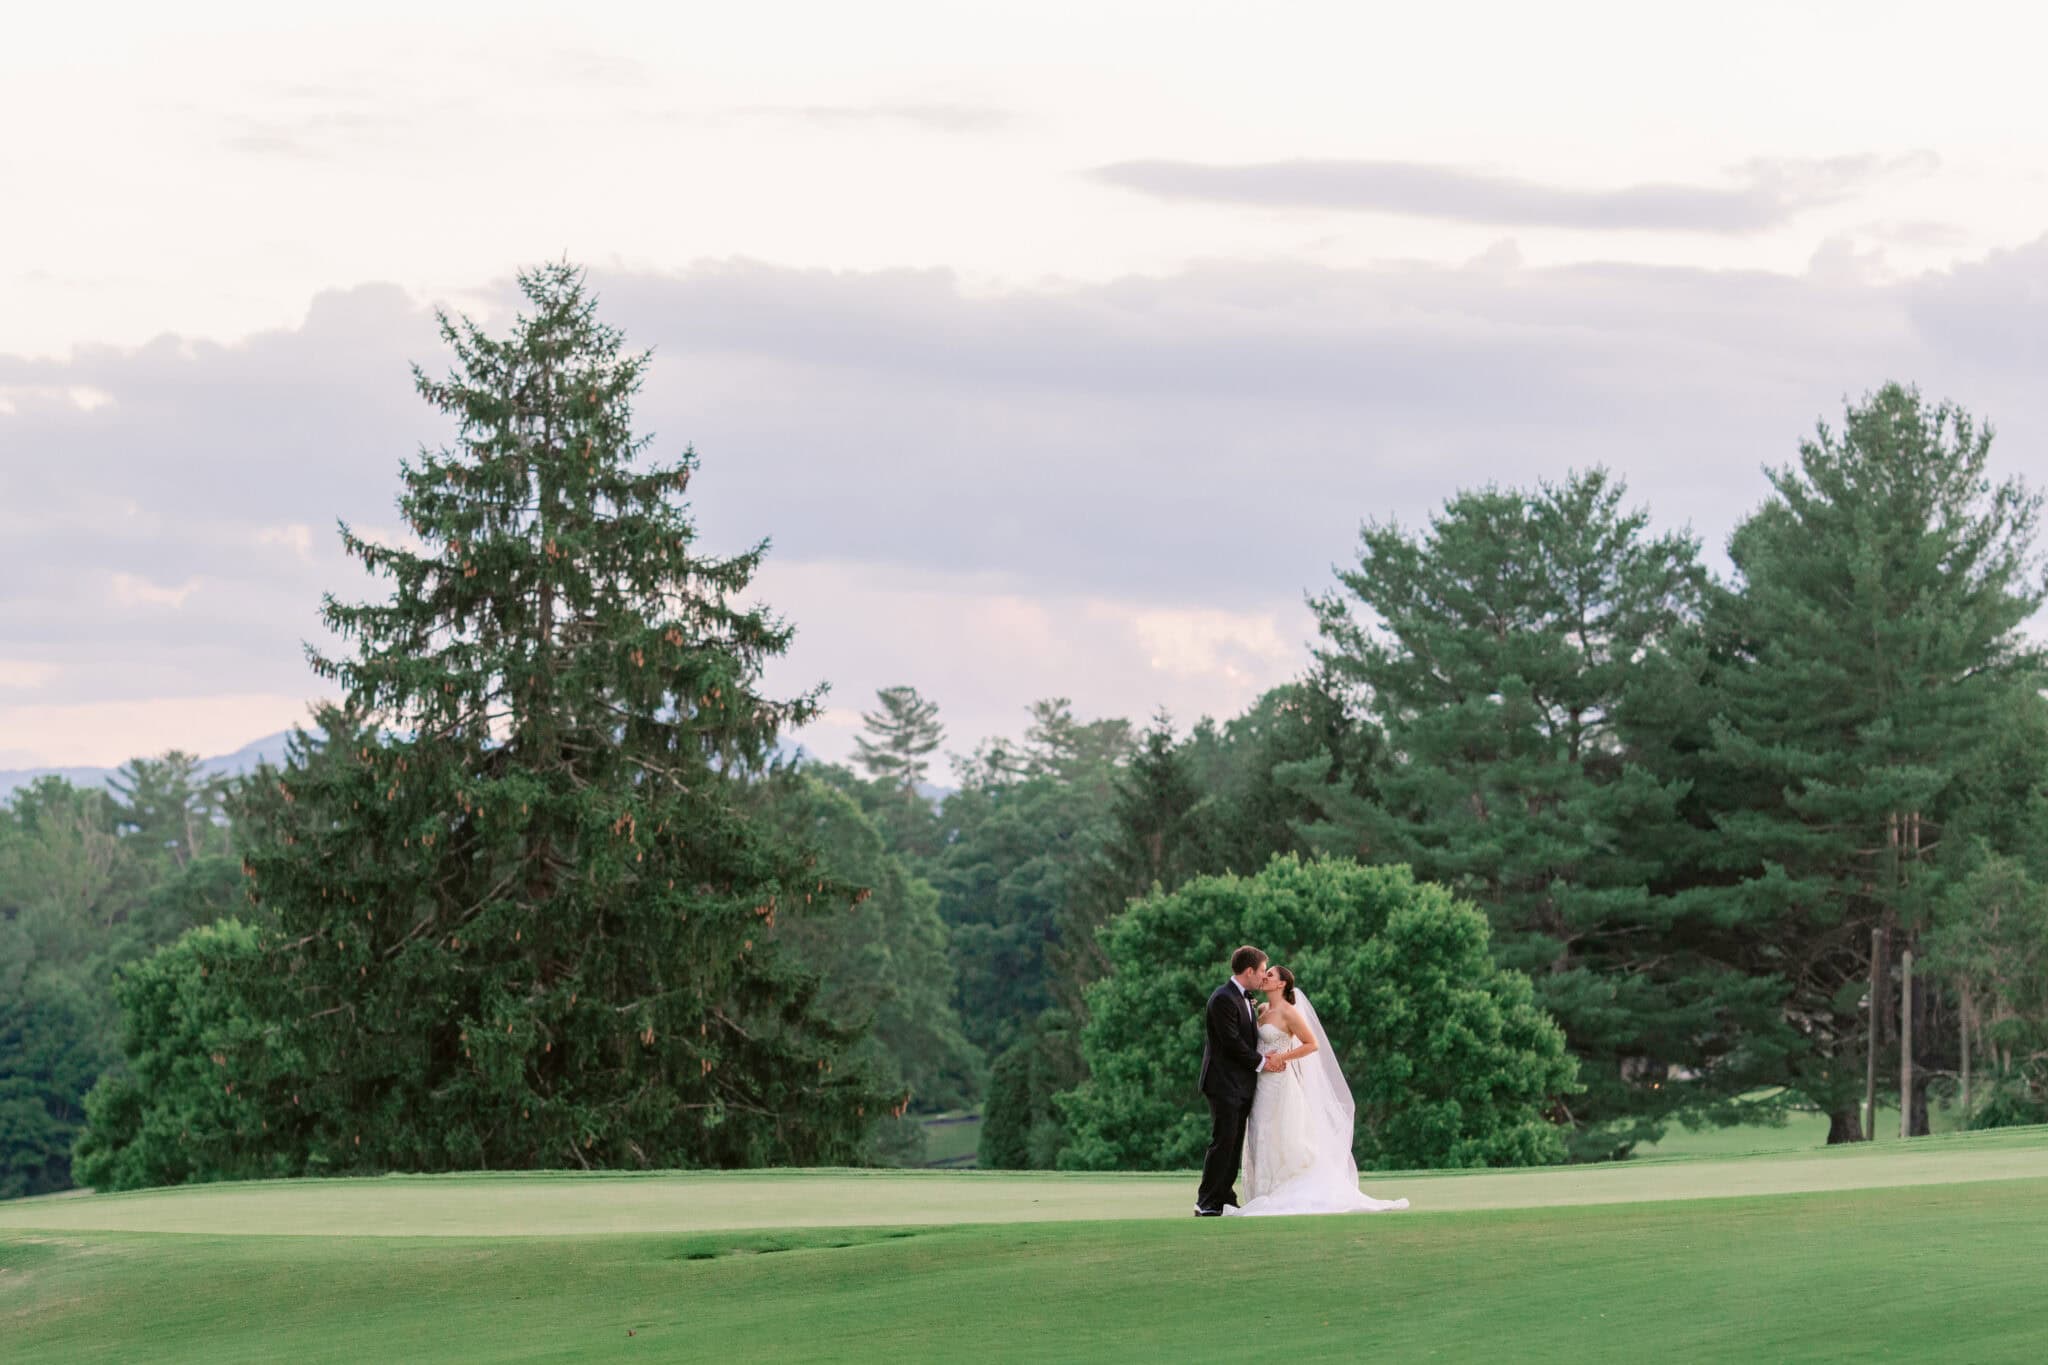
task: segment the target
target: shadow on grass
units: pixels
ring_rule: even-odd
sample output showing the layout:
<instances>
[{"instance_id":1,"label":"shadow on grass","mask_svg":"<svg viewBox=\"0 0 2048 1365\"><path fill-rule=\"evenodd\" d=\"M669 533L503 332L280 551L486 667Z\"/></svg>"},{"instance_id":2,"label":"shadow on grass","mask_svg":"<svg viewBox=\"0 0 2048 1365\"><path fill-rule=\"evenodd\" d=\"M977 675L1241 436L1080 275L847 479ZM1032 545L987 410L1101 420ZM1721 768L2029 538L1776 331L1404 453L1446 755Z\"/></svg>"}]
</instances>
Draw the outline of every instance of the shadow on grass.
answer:
<instances>
[{"instance_id":1,"label":"shadow on grass","mask_svg":"<svg viewBox=\"0 0 2048 1365\"><path fill-rule=\"evenodd\" d=\"M793 1251L839 1250L926 1236L942 1230L935 1228L826 1228L813 1230L710 1232L671 1240L662 1258L672 1261L710 1261L725 1257L765 1255Z\"/></svg>"}]
</instances>

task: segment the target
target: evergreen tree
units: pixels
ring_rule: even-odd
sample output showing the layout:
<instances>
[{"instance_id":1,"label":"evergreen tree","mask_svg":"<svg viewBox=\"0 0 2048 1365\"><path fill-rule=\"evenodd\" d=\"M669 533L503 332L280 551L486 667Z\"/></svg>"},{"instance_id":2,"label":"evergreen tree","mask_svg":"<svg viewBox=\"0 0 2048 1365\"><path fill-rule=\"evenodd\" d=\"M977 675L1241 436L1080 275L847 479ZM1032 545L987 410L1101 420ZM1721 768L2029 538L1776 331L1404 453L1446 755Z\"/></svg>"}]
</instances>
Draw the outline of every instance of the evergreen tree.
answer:
<instances>
[{"instance_id":1,"label":"evergreen tree","mask_svg":"<svg viewBox=\"0 0 2048 1365\"><path fill-rule=\"evenodd\" d=\"M228 852L229 838L224 809L227 780L202 773L195 755L172 749L158 758L136 758L123 765L109 782L124 831L143 848L182 869L207 854L224 855Z\"/></svg>"},{"instance_id":2,"label":"evergreen tree","mask_svg":"<svg viewBox=\"0 0 2048 1365\"><path fill-rule=\"evenodd\" d=\"M1170 717L1161 710L1143 736L1138 751L1114 779L1106 837L1058 913L1057 948L1052 955L1054 995L1068 1012L1084 1017L1084 989L1107 972L1108 963L1096 932L1133 900L1158 889L1171 890L1206 868L1199 813L1202 797L1175 742Z\"/></svg>"},{"instance_id":3,"label":"evergreen tree","mask_svg":"<svg viewBox=\"0 0 2048 1365\"><path fill-rule=\"evenodd\" d=\"M856 738L857 761L873 780L891 784L913 796L929 771L929 755L943 742L944 728L939 722L937 705L921 697L913 686L892 686L878 690L879 710L862 713L866 733Z\"/></svg>"},{"instance_id":4,"label":"evergreen tree","mask_svg":"<svg viewBox=\"0 0 2048 1365\"><path fill-rule=\"evenodd\" d=\"M936 704L921 697L913 686L896 686L879 689L877 710L863 713L864 734L856 737L856 761L875 785L892 790L893 799L885 817L885 829L897 850L926 857L935 850L937 817L921 789L929 773L930 755L944 740Z\"/></svg>"},{"instance_id":5,"label":"evergreen tree","mask_svg":"<svg viewBox=\"0 0 2048 1365\"><path fill-rule=\"evenodd\" d=\"M1324 668L1268 691L1243 713L1219 726L1205 718L1193 731L1186 747L1189 767L1208 804L1202 820L1206 872L1223 872L1263 867L1274 855L1312 852L1323 847L1357 857L1365 850L1346 847L1339 826L1358 829L1364 822L1353 817L1376 795L1374 769L1381 760L1379 732Z\"/></svg>"},{"instance_id":6,"label":"evergreen tree","mask_svg":"<svg viewBox=\"0 0 2048 1365\"><path fill-rule=\"evenodd\" d=\"M1968 858L1969 871L1955 879L1937 905L1924 965L1930 974L1955 988L1960 1026L1970 1029L1974 1069L1970 1108L1962 1117L1967 1127L1994 1127L2048 1122L2048 798L2036 797L2030 804L2036 834L2025 854L1999 854L1979 839Z\"/></svg>"},{"instance_id":7,"label":"evergreen tree","mask_svg":"<svg viewBox=\"0 0 2048 1365\"><path fill-rule=\"evenodd\" d=\"M1058 1096L1083 1083L1087 1074L1080 1047L1080 1038L1070 1015L1053 1008L1033 1019L992 1067L977 1149L977 1164L984 1169L1046 1170L1055 1168L1068 1141L1067 1121L1058 1104Z\"/></svg>"},{"instance_id":8,"label":"evergreen tree","mask_svg":"<svg viewBox=\"0 0 2048 1365\"><path fill-rule=\"evenodd\" d=\"M81 984L58 973L28 973L27 945L12 925L0 920L0 1199L57 1192L72 1185L72 1147L85 1122L87 1096L107 1058L101 1035L104 1011Z\"/></svg>"},{"instance_id":9,"label":"evergreen tree","mask_svg":"<svg viewBox=\"0 0 2048 1365\"><path fill-rule=\"evenodd\" d=\"M114 992L117 971L193 924L210 920L240 897L240 875L219 819L219 783L192 779L192 761L175 753L162 760L135 760L116 775L113 794L48 776L16 791L0 808L0 1192L39 1193L67 1187L72 1177L72 1148L86 1120L86 1097L107 1067L118 1063L122 1025Z\"/></svg>"},{"instance_id":10,"label":"evergreen tree","mask_svg":"<svg viewBox=\"0 0 2048 1365\"><path fill-rule=\"evenodd\" d=\"M1030 1021L1054 1003L1062 910L1076 894L1106 834L1117 772L1130 752L1130 726L1122 719L1079 722L1065 699L1050 699L1031 706L1032 721L1022 746L988 742L958 768L963 786L944 802L939 853L928 863L928 875L941 896L941 914L951 934L960 1014L971 1040L994 1057L1008 1048Z\"/></svg>"},{"instance_id":11,"label":"evergreen tree","mask_svg":"<svg viewBox=\"0 0 2048 1365\"><path fill-rule=\"evenodd\" d=\"M766 544L723 558L702 553L682 498L697 462L649 463L629 410L646 365L601 324L578 271L557 264L519 278L528 311L504 339L444 318L442 332L458 363L445 380L415 373L421 395L460 424L456 443L406 462L399 506L416 545L390 546L341 528L347 551L391 583L388 600L324 604L323 619L354 651L311 658L369 727L334 752L301 737L248 860L252 899L271 925L269 991L259 1005L304 1073L264 1079L266 1109L303 1114L306 1159L313 1169L810 1164L854 1160L887 1100L848 1055L856 1036L819 1015L816 980L792 968L771 935L780 917L847 906L856 896L750 817L748 784L767 779L777 733L810 717L816 698L772 701L756 689L762 662L784 651L791 631L759 608L739 606ZM230 1058L257 1080L260 1058Z\"/></svg>"},{"instance_id":12,"label":"evergreen tree","mask_svg":"<svg viewBox=\"0 0 2048 1365\"><path fill-rule=\"evenodd\" d=\"M151 948L173 940L186 929L230 913L241 899L241 878L227 806L233 784L225 777L203 773L195 756L174 749L157 758L136 758L121 767L109 783L123 840L134 848L148 883L146 946Z\"/></svg>"},{"instance_id":13,"label":"evergreen tree","mask_svg":"<svg viewBox=\"0 0 2048 1365\"><path fill-rule=\"evenodd\" d=\"M798 959L825 983L820 1003L830 1016L849 1024L873 1020L868 1045L879 1054L892 1088L907 1090L912 1110L929 1112L966 1106L979 1094L983 1057L965 1038L953 1002L953 972L946 928L938 915L938 893L887 846L881 833L842 784L859 783L853 773L826 765L806 766L797 781L775 785L770 809L779 826L799 845L816 850L824 874L869 889L869 896L844 915L796 917L778 926L777 935L792 946Z\"/></svg>"},{"instance_id":14,"label":"evergreen tree","mask_svg":"<svg viewBox=\"0 0 2048 1365\"><path fill-rule=\"evenodd\" d=\"M2041 503L2018 479L1994 483L1989 473L1991 433L1951 404L1929 405L1912 389L1889 384L1848 409L1840 432L1821 426L1792 466L1769 471L1774 497L1736 529L1728 547L1739 581L1715 598L1692 714L1709 718L1673 770L1691 782L1690 815L1709 836L1697 844L1699 889L1687 895L1689 907L1727 930L1722 952L1755 979L1779 985L1783 1015L1799 1037L1790 1083L1831 1116L1831 1141L1857 1138L1868 1032L1897 1036L1887 965L1926 928L1941 886L1940 866L1968 845L1951 846L1952 826L1971 809L1977 775L1997 768L2016 702L2041 690L2041 659L2018 630L2045 598L2031 543ZM1924 1132L1924 1095L1901 1097ZM1873 1002L1871 931L1882 934Z\"/></svg>"},{"instance_id":15,"label":"evergreen tree","mask_svg":"<svg viewBox=\"0 0 2048 1365\"><path fill-rule=\"evenodd\" d=\"M1598 469L1530 493L1492 488L1455 495L1419 539L1393 525L1367 525L1357 568L1339 574L1345 591L1318 599L1322 668L1369 704L1391 755L1366 799L1339 788L1321 789L1327 819L1310 833L1325 851L1409 865L1487 911L1497 960L1533 978L1540 1006L1558 1019L1580 1061L1587 1092L1571 1105L1578 1156L1621 1155L1676 1113L1729 1117L1736 1098L1769 1077L1769 1053L1756 1041L1776 1027L1770 993L1701 950L1671 918L1668 854L1684 784L1660 779L1636 763L1624 722L1631 685L1695 614L1704 578L1690 537L1649 533L1646 512L1624 508L1622 485Z\"/></svg>"}]
</instances>

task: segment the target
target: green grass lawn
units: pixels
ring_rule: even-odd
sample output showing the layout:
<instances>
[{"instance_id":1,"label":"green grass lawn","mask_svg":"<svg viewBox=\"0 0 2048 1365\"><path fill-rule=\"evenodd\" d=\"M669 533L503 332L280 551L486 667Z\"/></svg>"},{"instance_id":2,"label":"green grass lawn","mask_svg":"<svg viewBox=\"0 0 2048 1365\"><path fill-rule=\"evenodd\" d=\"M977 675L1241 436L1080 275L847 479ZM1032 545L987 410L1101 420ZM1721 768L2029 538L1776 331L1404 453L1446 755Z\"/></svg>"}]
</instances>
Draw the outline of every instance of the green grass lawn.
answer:
<instances>
[{"instance_id":1,"label":"green grass lawn","mask_svg":"<svg viewBox=\"0 0 2048 1365\"><path fill-rule=\"evenodd\" d=\"M1415 1199L1413 1212L1367 1217L1200 1221L1184 1216L1192 1177L1011 1176L955 1172L458 1177L286 1182L0 1204L0 1360L16 1361L968 1359L996 1360L1203 1359L1250 1353L1308 1360L1572 1361L2035 1360L2041 1356L2037 1282L2048 1257L2048 1129L2015 1131L1736 1159L1665 1160L1555 1171L1368 1176L1367 1189Z\"/></svg>"},{"instance_id":2,"label":"green grass lawn","mask_svg":"<svg viewBox=\"0 0 2048 1365\"><path fill-rule=\"evenodd\" d=\"M1747 1125L1734 1127L1693 1129L1675 1124L1659 1142L1638 1147L1637 1156L1724 1156L1766 1151L1822 1148L1826 1145L1829 1123L1826 1115L1810 1110L1793 1110L1781 1125ZM1899 1136L1898 1110L1880 1105L1877 1123L1878 1143L1890 1142ZM1955 1116L1949 1109L1936 1105L1930 1111L1930 1126L1936 1135L1954 1130Z\"/></svg>"},{"instance_id":3,"label":"green grass lawn","mask_svg":"<svg viewBox=\"0 0 2048 1365\"><path fill-rule=\"evenodd\" d=\"M957 1111L952 1113L931 1116L923 1122L926 1138L925 1165L965 1168L973 1167L979 1140L981 1121L978 1111Z\"/></svg>"}]
</instances>

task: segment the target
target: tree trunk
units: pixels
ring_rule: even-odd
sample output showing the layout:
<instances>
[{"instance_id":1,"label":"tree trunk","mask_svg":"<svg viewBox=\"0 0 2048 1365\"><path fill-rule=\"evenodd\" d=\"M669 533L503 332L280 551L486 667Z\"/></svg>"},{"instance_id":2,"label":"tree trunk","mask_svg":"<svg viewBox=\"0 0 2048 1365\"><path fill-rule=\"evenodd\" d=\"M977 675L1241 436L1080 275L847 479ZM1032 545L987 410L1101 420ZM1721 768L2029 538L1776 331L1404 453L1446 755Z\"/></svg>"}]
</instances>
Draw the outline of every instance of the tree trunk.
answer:
<instances>
[{"instance_id":1,"label":"tree trunk","mask_svg":"<svg viewBox=\"0 0 2048 1365\"><path fill-rule=\"evenodd\" d=\"M1877 1130L1876 1113L1876 1063L1882 963L1882 930L1873 928L1871 938L1870 979L1868 988L1866 1028L1866 1083L1862 1114L1863 1121L1867 1126L1866 1138L1875 1140Z\"/></svg>"},{"instance_id":2,"label":"tree trunk","mask_svg":"<svg viewBox=\"0 0 2048 1365\"><path fill-rule=\"evenodd\" d=\"M1847 1107L1837 1107L1829 1113L1830 1124L1827 1140L1828 1145L1863 1141L1864 1137L1858 1108L1852 1105Z\"/></svg>"},{"instance_id":3,"label":"tree trunk","mask_svg":"<svg viewBox=\"0 0 2048 1365\"><path fill-rule=\"evenodd\" d=\"M1972 1106L1972 1077L1971 1034L1973 1022L1972 995L1969 985L1962 986L1959 1016L1959 1028L1961 1059L1961 1109L1966 1126Z\"/></svg>"},{"instance_id":4,"label":"tree trunk","mask_svg":"<svg viewBox=\"0 0 2048 1365\"><path fill-rule=\"evenodd\" d=\"M1924 1101L1916 1084L1914 1061L1915 988L1913 952L1908 948L1902 956L1899 1031L1900 1041L1900 1137L1906 1138L1925 1134ZM1914 1122L1916 1109L1920 1116L1920 1125L1916 1130Z\"/></svg>"}]
</instances>

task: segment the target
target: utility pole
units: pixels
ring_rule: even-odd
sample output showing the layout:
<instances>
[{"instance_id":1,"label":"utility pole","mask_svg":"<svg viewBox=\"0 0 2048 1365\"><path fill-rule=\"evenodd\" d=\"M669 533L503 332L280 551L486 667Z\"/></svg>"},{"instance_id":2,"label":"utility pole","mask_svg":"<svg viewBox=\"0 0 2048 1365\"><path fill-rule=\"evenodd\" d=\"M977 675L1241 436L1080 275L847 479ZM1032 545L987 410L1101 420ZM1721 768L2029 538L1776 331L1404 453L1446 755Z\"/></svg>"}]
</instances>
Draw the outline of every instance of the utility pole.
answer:
<instances>
[{"instance_id":1,"label":"utility pole","mask_svg":"<svg viewBox=\"0 0 2048 1365\"><path fill-rule=\"evenodd\" d=\"M1961 1044L1961 1104L1964 1123L1968 1124L1968 1117L1971 1111L1971 1087L1972 1079L1970 1037L1973 1020L1972 995L1969 984L1962 985L1959 1027Z\"/></svg>"},{"instance_id":2,"label":"utility pole","mask_svg":"<svg viewBox=\"0 0 2048 1365\"><path fill-rule=\"evenodd\" d=\"M1867 1043L1866 1088L1864 1104L1865 1140L1875 1141L1877 1136L1876 1109L1877 1041L1880 1000L1880 957L1882 945L1882 930L1874 928L1871 933L1870 978L1867 999Z\"/></svg>"},{"instance_id":3,"label":"utility pole","mask_svg":"<svg viewBox=\"0 0 2048 1365\"><path fill-rule=\"evenodd\" d=\"M1900 1096L1901 1102L1900 1135L1902 1139L1911 1136L1913 1069L1913 953L1907 948L1902 956L1901 1055L1901 1069Z\"/></svg>"}]
</instances>

